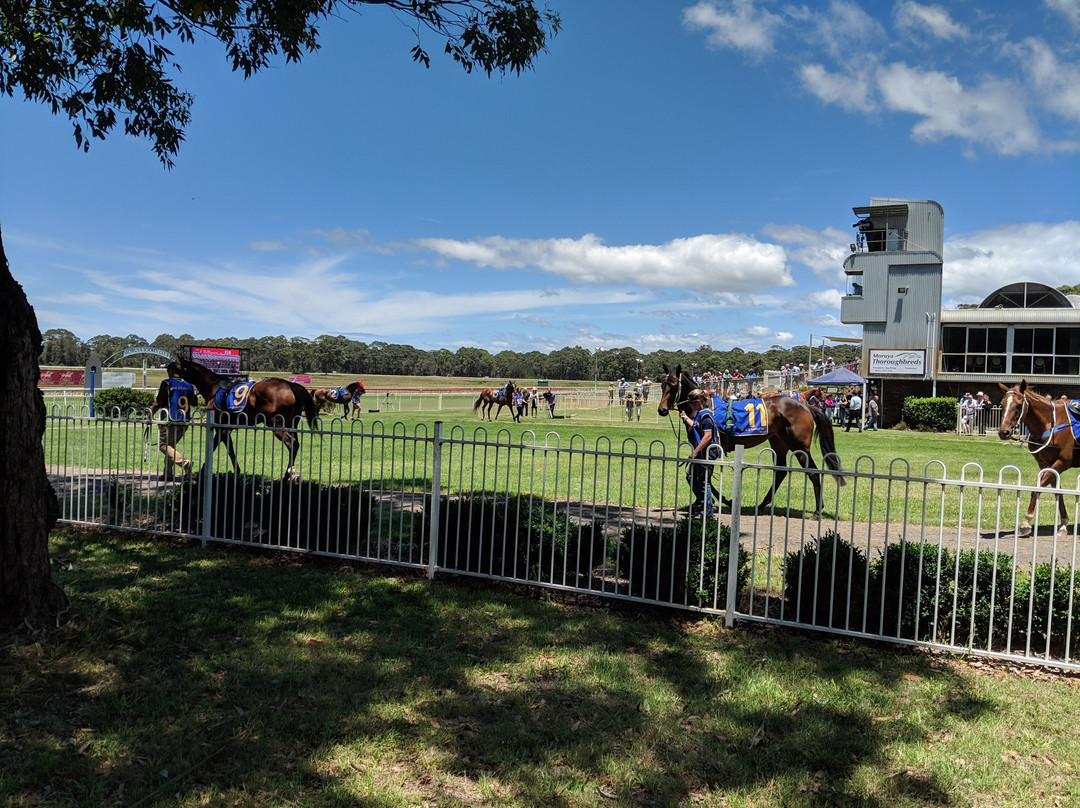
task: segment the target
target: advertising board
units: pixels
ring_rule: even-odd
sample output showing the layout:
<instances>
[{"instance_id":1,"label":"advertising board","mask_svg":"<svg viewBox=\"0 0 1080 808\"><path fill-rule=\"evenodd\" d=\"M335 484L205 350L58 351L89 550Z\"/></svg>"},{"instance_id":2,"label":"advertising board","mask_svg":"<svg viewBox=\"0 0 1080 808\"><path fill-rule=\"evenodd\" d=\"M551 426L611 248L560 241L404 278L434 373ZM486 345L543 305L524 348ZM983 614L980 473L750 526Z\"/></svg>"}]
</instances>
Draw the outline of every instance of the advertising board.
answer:
<instances>
[{"instance_id":1,"label":"advertising board","mask_svg":"<svg viewBox=\"0 0 1080 808\"><path fill-rule=\"evenodd\" d=\"M869 367L868 372L870 376L907 375L924 375L926 371L926 349L870 349L869 354Z\"/></svg>"}]
</instances>

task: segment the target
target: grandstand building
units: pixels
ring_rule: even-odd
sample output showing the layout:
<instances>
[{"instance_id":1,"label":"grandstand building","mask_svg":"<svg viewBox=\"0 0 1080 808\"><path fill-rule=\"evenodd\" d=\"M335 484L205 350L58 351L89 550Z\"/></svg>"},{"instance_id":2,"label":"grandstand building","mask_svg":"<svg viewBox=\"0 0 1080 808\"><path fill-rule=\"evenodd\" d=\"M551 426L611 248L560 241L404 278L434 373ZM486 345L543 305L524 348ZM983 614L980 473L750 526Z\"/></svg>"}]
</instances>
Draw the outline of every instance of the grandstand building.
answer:
<instances>
[{"instance_id":1,"label":"grandstand building","mask_svg":"<svg viewBox=\"0 0 1080 808\"><path fill-rule=\"evenodd\" d=\"M941 286L943 267L944 217L942 206L931 200L872 198L869 206L855 208L855 234L843 267L848 284L841 302L841 322L862 325L862 370L881 397L883 426L899 422L903 400L910 395L959 397L967 392L985 391L995 403L1000 399L999 381L1010 385L1024 378L1042 393L1080 397L1080 299L1039 283L1019 281L994 290L976 307L943 310Z\"/></svg>"}]
</instances>

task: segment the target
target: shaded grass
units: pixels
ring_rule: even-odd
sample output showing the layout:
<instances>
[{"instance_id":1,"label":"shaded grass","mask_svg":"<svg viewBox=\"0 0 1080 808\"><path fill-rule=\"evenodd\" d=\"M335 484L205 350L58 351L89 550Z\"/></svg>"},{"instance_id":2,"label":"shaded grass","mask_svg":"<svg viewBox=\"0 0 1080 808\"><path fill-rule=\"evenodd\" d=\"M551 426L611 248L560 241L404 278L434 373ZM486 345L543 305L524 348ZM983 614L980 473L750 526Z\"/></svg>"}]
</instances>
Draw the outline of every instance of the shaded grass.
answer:
<instances>
[{"instance_id":1,"label":"shaded grass","mask_svg":"<svg viewBox=\"0 0 1080 808\"><path fill-rule=\"evenodd\" d=\"M1034 792L1066 806L1080 799L1074 767L1080 759L1080 739L1059 729L1080 719L1080 691L1070 676L1007 676L1000 667L772 631L725 630L716 622L560 601L548 592L528 599L476 582L383 576L366 569L112 535L60 532L51 541L56 580L74 597L70 623L29 643L6 648L0 673L0 804L61 806L620 805L1029 805Z\"/></svg>"}]
</instances>

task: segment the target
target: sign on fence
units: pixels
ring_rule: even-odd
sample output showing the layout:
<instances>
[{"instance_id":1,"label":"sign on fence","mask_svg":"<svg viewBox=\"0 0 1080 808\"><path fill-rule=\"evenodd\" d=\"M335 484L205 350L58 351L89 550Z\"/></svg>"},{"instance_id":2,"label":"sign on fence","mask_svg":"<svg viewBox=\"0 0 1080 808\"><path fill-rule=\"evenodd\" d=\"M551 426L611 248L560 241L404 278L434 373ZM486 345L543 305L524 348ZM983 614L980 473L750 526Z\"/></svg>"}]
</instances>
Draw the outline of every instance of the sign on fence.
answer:
<instances>
[{"instance_id":1,"label":"sign on fence","mask_svg":"<svg viewBox=\"0 0 1080 808\"><path fill-rule=\"evenodd\" d=\"M39 377L39 386L83 386L85 377L85 371L81 369L41 369Z\"/></svg>"}]
</instances>

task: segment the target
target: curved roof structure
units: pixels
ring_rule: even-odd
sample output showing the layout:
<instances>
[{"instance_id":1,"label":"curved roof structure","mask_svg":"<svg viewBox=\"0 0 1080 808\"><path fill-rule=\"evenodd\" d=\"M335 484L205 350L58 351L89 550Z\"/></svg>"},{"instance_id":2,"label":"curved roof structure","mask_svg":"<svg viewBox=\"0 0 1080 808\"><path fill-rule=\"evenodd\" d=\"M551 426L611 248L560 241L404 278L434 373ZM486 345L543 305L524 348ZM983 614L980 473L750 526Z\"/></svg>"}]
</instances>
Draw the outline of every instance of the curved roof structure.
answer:
<instances>
[{"instance_id":1,"label":"curved roof structure","mask_svg":"<svg viewBox=\"0 0 1080 808\"><path fill-rule=\"evenodd\" d=\"M1074 296L1067 296L1058 290L1043 284L1034 282L1017 282L999 288L984 299L979 305L980 309L1053 308L1076 308Z\"/></svg>"}]
</instances>

